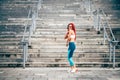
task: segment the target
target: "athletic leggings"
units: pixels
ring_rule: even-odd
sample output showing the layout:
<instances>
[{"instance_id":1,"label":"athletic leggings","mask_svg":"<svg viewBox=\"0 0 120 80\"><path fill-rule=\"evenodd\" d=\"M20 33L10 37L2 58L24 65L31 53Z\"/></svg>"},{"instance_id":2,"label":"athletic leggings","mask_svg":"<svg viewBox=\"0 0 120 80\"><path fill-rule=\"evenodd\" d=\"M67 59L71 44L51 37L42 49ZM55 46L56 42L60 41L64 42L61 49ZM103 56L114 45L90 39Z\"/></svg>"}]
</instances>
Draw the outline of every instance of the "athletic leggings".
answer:
<instances>
[{"instance_id":1,"label":"athletic leggings","mask_svg":"<svg viewBox=\"0 0 120 80\"><path fill-rule=\"evenodd\" d=\"M68 59L70 66L74 66L74 62L72 58L74 51L76 48L76 46L74 42L69 42L68 53Z\"/></svg>"}]
</instances>

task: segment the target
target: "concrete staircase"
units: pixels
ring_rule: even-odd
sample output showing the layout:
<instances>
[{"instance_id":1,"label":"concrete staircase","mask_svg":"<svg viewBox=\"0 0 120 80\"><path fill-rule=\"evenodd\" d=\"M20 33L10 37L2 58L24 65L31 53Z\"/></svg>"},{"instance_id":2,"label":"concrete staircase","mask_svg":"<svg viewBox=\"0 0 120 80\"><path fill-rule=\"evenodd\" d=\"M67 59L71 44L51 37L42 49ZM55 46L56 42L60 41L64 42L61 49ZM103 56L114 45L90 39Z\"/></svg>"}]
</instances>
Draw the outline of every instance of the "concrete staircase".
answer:
<instances>
[{"instance_id":1,"label":"concrete staircase","mask_svg":"<svg viewBox=\"0 0 120 80\"><path fill-rule=\"evenodd\" d=\"M82 67L82 66L91 67L107 67L112 64L109 60L109 46L107 41L104 46L103 43L103 30L102 32L101 30L99 35L96 30L93 27L93 21L90 13L87 9L84 4L86 2L82 0L43 0L41 9L39 10L39 14L37 20L36 28L37 27L35 32L32 36L31 41L31 48L29 48L29 55L28 59L27 66L34 67L64 67L69 66L67 59L67 48L65 44L64 36L66 32L66 28L68 23L73 22L75 23L77 31L77 38L76 42L77 48L73 57L74 60L77 66ZM1 32L0 33L0 66L22 66L22 49L20 45L20 41L21 41L24 29L24 25L26 24L27 20L28 7L35 6L37 2L37 0L31 1L33 0L23 0L13 1L6 0L8 1L0 1L2 5L2 13L0 13L0 17L2 17L0 23ZM109 13L107 17L111 24L113 28L119 28L120 23L116 20L120 20L119 19L112 21L115 17L111 17L111 15L113 15L112 11L115 11L111 9L111 13ZM120 57L120 51L119 49L120 48L116 49L116 67L120 67L120 60L119 55ZM100 8L101 6L102 5L101 1L95 1L95 3L99 4ZM10 12L8 14L4 14L5 10L6 11ZM16 16L11 14L15 13L16 11ZM9 7L6 6L9 5ZM90 0L85 0L88 1ZM4 15L6 16L1 16Z\"/></svg>"},{"instance_id":2,"label":"concrete staircase","mask_svg":"<svg viewBox=\"0 0 120 80\"><path fill-rule=\"evenodd\" d=\"M13 1L9 0L0 0L0 64L1 68L3 66L20 66L22 61L22 57L23 51L20 44L24 30L24 26L26 25L28 19L27 16L29 11L28 9L33 6L39 1L35 0L33 1L25 0L27 1L23 0L11 0Z\"/></svg>"}]
</instances>

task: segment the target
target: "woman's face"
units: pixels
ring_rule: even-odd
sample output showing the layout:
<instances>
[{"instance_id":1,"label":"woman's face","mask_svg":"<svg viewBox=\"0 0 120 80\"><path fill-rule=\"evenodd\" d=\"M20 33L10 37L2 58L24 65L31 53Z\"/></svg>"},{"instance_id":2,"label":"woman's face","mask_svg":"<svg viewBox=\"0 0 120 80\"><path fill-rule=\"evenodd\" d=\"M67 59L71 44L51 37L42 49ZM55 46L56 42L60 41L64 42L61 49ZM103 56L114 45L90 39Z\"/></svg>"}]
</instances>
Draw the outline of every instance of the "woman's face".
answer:
<instances>
[{"instance_id":1,"label":"woman's face","mask_svg":"<svg viewBox=\"0 0 120 80\"><path fill-rule=\"evenodd\" d=\"M69 25L68 28L68 30L72 30L72 25Z\"/></svg>"}]
</instances>

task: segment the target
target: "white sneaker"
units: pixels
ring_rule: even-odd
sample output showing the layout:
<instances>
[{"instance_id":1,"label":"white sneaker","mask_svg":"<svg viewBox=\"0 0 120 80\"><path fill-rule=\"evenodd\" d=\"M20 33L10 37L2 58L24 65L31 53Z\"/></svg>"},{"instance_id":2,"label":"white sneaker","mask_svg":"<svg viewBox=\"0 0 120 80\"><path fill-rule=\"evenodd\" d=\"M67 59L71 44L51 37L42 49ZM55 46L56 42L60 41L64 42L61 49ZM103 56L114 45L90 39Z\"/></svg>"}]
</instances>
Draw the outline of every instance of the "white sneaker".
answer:
<instances>
[{"instance_id":1,"label":"white sneaker","mask_svg":"<svg viewBox=\"0 0 120 80\"><path fill-rule=\"evenodd\" d=\"M73 73L78 71L78 69L72 69L71 72L73 72Z\"/></svg>"},{"instance_id":2,"label":"white sneaker","mask_svg":"<svg viewBox=\"0 0 120 80\"><path fill-rule=\"evenodd\" d=\"M71 72L73 70L69 69L68 72Z\"/></svg>"},{"instance_id":3,"label":"white sneaker","mask_svg":"<svg viewBox=\"0 0 120 80\"><path fill-rule=\"evenodd\" d=\"M71 72L76 72L76 70L74 69L72 69Z\"/></svg>"}]
</instances>

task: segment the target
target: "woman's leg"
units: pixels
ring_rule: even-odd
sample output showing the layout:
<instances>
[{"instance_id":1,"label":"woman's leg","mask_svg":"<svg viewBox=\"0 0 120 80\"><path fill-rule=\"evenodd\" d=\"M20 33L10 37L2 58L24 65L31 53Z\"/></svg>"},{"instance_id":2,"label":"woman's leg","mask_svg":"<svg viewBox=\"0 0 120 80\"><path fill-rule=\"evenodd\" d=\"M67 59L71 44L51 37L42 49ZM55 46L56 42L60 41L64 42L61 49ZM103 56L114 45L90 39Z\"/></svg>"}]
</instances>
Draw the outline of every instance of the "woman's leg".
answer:
<instances>
[{"instance_id":1,"label":"woman's leg","mask_svg":"<svg viewBox=\"0 0 120 80\"><path fill-rule=\"evenodd\" d=\"M74 66L74 62L72 58L73 54L74 51L70 49L68 51L68 59L70 66Z\"/></svg>"},{"instance_id":2,"label":"woman's leg","mask_svg":"<svg viewBox=\"0 0 120 80\"><path fill-rule=\"evenodd\" d=\"M71 72L77 72L78 70L76 67L72 58L73 54L74 51L68 50L68 60L71 68Z\"/></svg>"},{"instance_id":3,"label":"woman's leg","mask_svg":"<svg viewBox=\"0 0 120 80\"><path fill-rule=\"evenodd\" d=\"M71 70L74 72L76 72L77 69L72 58L73 56L74 51L76 48L75 44L73 43L75 42L71 42L70 44L69 42L68 55L68 60L71 67Z\"/></svg>"}]
</instances>

